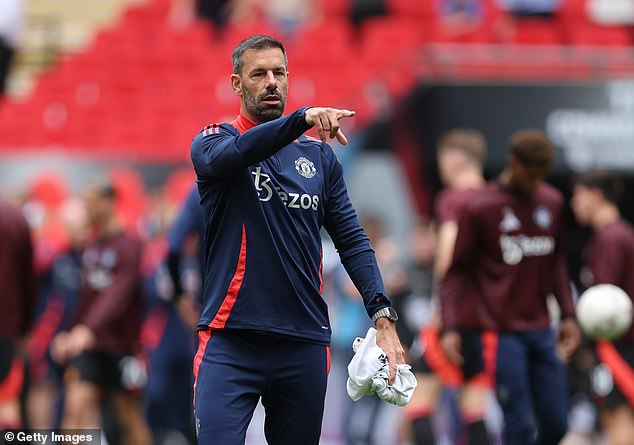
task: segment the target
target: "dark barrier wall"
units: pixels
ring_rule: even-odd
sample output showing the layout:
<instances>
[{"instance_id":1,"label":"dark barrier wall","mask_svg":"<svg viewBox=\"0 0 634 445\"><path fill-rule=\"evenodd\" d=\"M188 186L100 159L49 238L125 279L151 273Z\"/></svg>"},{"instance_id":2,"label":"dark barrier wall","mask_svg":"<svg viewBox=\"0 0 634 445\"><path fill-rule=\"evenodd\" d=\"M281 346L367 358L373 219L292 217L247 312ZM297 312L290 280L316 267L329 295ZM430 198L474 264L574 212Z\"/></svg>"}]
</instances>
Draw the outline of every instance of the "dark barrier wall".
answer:
<instances>
[{"instance_id":1,"label":"dark barrier wall","mask_svg":"<svg viewBox=\"0 0 634 445\"><path fill-rule=\"evenodd\" d=\"M460 85L429 85L420 87L404 102L407 120L426 157L433 156L433 149L439 135L450 128L461 126L478 128L486 135L490 148L490 154L487 164L487 170L496 171L504 164L507 142L511 134L519 128L532 127L544 130L560 149L555 166L555 174L573 170L582 170L596 166L626 170L634 170L634 82L619 81L599 84L571 85L489 85L482 84Z\"/></svg>"}]
</instances>

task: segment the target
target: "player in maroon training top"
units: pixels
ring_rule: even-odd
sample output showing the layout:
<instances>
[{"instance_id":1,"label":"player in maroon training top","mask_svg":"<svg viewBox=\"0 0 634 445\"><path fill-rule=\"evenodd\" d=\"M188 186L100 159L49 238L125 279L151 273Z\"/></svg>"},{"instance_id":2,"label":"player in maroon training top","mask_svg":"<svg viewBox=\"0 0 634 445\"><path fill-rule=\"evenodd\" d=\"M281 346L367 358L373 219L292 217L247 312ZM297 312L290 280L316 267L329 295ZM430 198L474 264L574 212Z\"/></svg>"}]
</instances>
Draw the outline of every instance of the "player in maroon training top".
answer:
<instances>
[{"instance_id":1,"label":"player in maroon training top","mask_svg":"<svg viewBox=\"0 0 634 445\"><path fill-rule=\"evenodd\" d=\"M565 262L566 244L564 223L562 216L564 201L560 192L544 182L553 158L553 146L542 133L536 130L523 130L512 136L507 166L496 181L489 184L463 208L458 223L459 229L452 262L440 290L444 350L454 363L462 363L461 338L471 330L491 330L497 333L497 357L485 357L495 368L496 392L504 414L504 445L557 444L567 431L567 391L563 365L557 351L566 357L576 349L579 339ZM558 347L552 332L547 300L553 294L559 303L562 315ZM468 318L459 316L464 308L469 308L472 315ZM538 426L537 442L534 433Z\"/></svg>"},{"instance_id":2,"label":"player in maroon training top","mask_svg":"<svg viewBox=\"0 0 634 445\"><path fill-rule=\"evenodd\" d=\"M23 379L23 362L17 353L18 343L26 334L30 326L35 307L35 275L33 267L33 253L29 226L22 213L19 209L0 199L0 290L0 305L3 309L0 313L0 429L21 427L19 401Z\"/></svg>"},{"instance_id":3,"label":"player in maroon training top","mask_svg":"<svg viewBox=\"0 0 634 445\"><path fill-rule=\"evenodd\" d=\"M142 373L138 360L133 357L139 336L142 305L140 259L142 247L140 240L125 233L115 215L115 189L108 182L90 186L85 190L84 199L88 220L95 236L86 246L81 255L82 288L78 310L73 328L69 331L58 334L52 345L54 355L58 361L71 361L64 377L67 384L63 427L76 429L95 428L101 424L100 395L104 393L112 395L125 438L123 444L128 445L145 445L151 442L149 430L145 422L141 403L134 391L138 389L139 379Z\"/></svg>"},{"instance_id":4,"label":"player in maroon training top","mask_svg":"<svg viewBox=\"0 0 634 445\"><path fill-rule=\"evenodd\" d=\"M419 341L423 355L421 362L414 361L413 365L418 382L418 386L407 408L407 416L411 419L413 437L415 445L433 445L438 435L434 432L432 418L441 392L441 383L449 387L460 387L458 406L469 440L468 445L486 445L490 443L487 430L483 420L486 409L486 397L489 385L483 373L484 369L481 357L481 340L479 336L473 336L468 341L479 358L470 361L459 368L450 362L443 352L440 343L440 316L436 313L429 324L422 329L419 336ZM476 129L452 129L443 135L438 144L437 155L439 176L446 188L439 193L435 200L435 217L438 224L438 242L434 267L434 280L439 283L450 264L458 229L458 216L461 208L471 201L485 184L482 169L486 151L486 142L482 134Z\"/></svg>"},{"instance_id":5,"label":"player in maroon training top","mask_svg":"<svg viewBox=\"0 0 634 445\"><path fill-rule=\"evenodd\" d=\"M613 284L621 288L632 298L634 294L634 227L621 217L618 205L618 200L622 192L622 184L616 176L608 172L594 171L580 175L575 181L571 204L576 218L581 224L588 225L593 229L594 235L586 247L584 254L584 267L581 274L582 284L587 287L598 284L606 283ZM600 419L601 425L611 445L624 445L632 443L634 435L634 326L615 342L603 341L596 343L599 363L593 372L593 389L600 408Z\"/></svg>"}]
</instances>

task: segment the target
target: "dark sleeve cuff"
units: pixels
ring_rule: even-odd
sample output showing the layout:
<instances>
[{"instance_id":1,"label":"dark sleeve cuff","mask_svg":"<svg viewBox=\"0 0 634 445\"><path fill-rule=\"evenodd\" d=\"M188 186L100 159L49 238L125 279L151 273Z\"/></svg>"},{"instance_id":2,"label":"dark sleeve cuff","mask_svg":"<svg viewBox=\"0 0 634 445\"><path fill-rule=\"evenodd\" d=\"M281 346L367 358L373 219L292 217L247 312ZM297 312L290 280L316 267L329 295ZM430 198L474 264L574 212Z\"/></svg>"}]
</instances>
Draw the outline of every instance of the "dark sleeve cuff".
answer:
<instances>
[{"instance_id":1,"label":"dark sleeve cuff","mask_svg":"<svg viewBox=\"0 0 634 445\"><path fill-rule=\"evenodd\" d=\"M366 310L370 318L379 310L385 307L390 307L392 306L391 302L389 298L383 294L378 294L370 300L366 307Z\"/></svg>"},{"instance_id":2,"label":"dark sleeve cuff","mask_svg":"<svg viewBox=\"0 0 634 445\"><path fill-rule=\"evenodd\" d=\"M313 107L308 106L307 107L303 107L297 110L297 113L299 121L297 122L298 128L300 128L302 132L302 134L307 131L312 127L306 123L305 114L306 110Z\"/></svg>"},{"instance_id":3,"label":"dark sleeve cuff","mask_svg":"<svg viewBox=\"0 0 634 445\"><path fill-rule=\"evenodd\" d=\"M562 311L560 318L562 320L569 318L576 319L576 314L574 310L574 309L571 311Z\"/></svg>"}]
</instances>

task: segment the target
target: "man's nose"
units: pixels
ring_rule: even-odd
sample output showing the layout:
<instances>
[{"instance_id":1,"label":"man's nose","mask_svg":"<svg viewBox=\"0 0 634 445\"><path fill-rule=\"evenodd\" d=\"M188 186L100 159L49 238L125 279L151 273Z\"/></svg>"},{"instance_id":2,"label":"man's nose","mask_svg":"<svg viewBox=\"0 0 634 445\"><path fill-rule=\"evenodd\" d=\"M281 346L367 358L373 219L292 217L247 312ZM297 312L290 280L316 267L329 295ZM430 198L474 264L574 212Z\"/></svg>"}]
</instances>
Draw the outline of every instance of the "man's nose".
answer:
<instances>
[{"instance_id":1,"label":"man's nose","mask_svg":"<svg viewBox=\"0 0 634 445\"><path fill-rule=\"evenodd\" d=\"M277 86L277 81L273 72L272 71L268 71L266 75L266 87L268 88Z\"/></svg>"}]
</instances>

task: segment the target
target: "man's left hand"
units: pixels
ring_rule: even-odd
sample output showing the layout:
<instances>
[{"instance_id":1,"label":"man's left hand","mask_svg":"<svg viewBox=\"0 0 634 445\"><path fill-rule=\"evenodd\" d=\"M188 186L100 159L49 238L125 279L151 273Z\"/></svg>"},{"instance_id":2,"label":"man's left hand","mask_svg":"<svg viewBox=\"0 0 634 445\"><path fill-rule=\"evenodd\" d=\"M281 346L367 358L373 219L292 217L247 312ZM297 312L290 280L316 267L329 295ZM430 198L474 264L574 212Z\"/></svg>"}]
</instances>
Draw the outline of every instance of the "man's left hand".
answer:
<instances>
[{"instance_id":1,"label":"man's left hand","mask_svg":"<svg viewBox=\"0 0 634 445\"><path fill-rule=\"evenodd\" d=\"M389 386L393 384L396 378L397 364L405 364L404 350L396 333L395 322L392 321L386 318L379 318L376 322L376 330L377 328L376 341L377 345L385 352L390 366L390 374L388 382Z\"/></svg>"}]
</instances>

